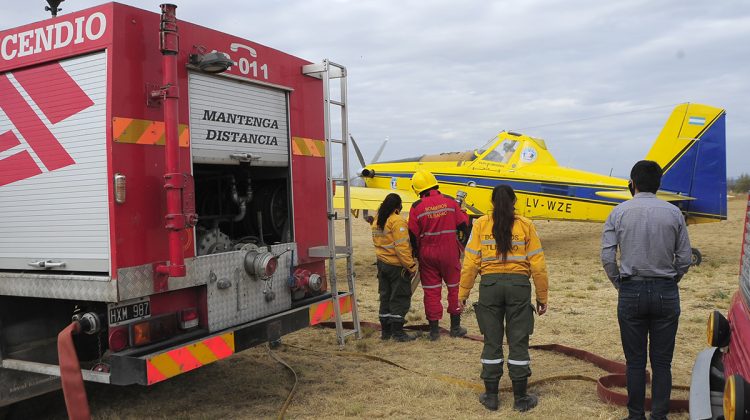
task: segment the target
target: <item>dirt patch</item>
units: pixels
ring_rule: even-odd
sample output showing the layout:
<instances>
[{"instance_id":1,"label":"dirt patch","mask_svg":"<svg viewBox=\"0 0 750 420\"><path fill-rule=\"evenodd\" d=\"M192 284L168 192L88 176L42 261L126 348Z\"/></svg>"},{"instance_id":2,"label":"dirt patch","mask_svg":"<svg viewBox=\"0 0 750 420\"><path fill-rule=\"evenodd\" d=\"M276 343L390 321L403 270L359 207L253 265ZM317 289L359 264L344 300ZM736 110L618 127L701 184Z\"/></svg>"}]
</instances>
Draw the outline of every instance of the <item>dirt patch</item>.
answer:
<instances>
[{"instance_id":1,"label":"dirt patch","mask_svg":"<svg viewBox=\"0 0 750 420\"><path fill-rule=\"evenodd\" d=\"M488 416L510 418L581 418L606 419L626 417L626 409L599 403L593 383L579 381L558 382L531 389L540 395L540 404L530 415L522 416L512 410L512 393L501 392L501 407L497 414L489 414L477 401L477 391L415 374L375 361L337 355L333 330L312 328L285 337L284 342L297 346L331 351L327 355L284 346L275 352L299 374L299 388L287 414L289 418L482 418ZM161 418L226 418L249 419L275 417L293 383L291 376L283 367L268 356L266 347L258 347L209 366L148 388L88 385L93 417L110 419ZM616 318L616 292L604 274L599 259L600 224L537 221L536 225L542 240L550 271L550 308L548 314L538 319L531 344L559 343L587 349L607 358L624 361ZM729 221L689 227L691 242L703 252L703 265L692 269L681 282L682 311L673 366L674 384L688 385L695 356L705 347L705 325L710 309L726 310L737 287L739 256L745 200L735 199L729 202ZM430 375L444 375L479 383L481 343L445 337L436 343L421 339L411 343L382 343L374 331L365 331L365 339L348 342L346 350L381 356ZM359 220L354 225L357 283L362 320L377 321L378 296L373 254L368 226ZM574 373L596 377L605 373L583 362L541 351L532 351L532 379ZM417 289L408 319L413 324L424 323L422 292ZM471 334L480 334L472 313L463 319ZM64 409L58 405L48 417L64 418ZM502 378L501 386L511 385L507 375ZM469 299L475 300L478 293L475 289ZM683 391L674 395L685 398L687 393ZM670 418L688 418L684 413Z\"/></svg>"}]
</instances>

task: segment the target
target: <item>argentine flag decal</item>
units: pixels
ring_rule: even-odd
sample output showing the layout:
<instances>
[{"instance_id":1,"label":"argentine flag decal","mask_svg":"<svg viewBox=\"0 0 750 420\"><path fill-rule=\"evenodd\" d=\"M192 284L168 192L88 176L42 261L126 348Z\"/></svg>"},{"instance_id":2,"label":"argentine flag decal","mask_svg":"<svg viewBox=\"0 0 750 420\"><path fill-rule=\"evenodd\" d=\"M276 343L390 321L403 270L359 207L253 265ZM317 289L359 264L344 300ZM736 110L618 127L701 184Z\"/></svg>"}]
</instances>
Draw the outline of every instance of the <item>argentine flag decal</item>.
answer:
<instances>
[{"instance_id":1,"label":"argentine flag decal","mask_svg":"<svg viewBox=\"0 0 750 420\"><path fill-rule=\"evenodd\" d=\"M688 125L696 125L701 126L705 125L706 120L705 117L689 117Z\"/></svg>"}]
</instances>

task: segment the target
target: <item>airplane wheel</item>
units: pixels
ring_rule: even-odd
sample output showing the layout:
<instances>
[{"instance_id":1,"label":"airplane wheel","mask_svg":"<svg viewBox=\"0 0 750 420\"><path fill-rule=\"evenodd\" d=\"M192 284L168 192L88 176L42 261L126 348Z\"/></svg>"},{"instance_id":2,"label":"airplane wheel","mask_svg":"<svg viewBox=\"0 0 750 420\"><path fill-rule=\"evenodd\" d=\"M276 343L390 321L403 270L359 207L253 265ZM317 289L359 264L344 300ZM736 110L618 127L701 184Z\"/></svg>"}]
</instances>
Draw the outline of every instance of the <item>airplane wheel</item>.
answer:
<instances>
[{"instance_id":1,"label":"airplane wheel","mask_svg":"<svg viewBox=\"0 0 750 420\"><path fill-rule=\"evenodd\" d=\"M702 255L700 251L696 248L691 248L692 252L691 259L691 265L694 266L698 266L701 264L702 260Z\"/></svg>"}]
</instances>

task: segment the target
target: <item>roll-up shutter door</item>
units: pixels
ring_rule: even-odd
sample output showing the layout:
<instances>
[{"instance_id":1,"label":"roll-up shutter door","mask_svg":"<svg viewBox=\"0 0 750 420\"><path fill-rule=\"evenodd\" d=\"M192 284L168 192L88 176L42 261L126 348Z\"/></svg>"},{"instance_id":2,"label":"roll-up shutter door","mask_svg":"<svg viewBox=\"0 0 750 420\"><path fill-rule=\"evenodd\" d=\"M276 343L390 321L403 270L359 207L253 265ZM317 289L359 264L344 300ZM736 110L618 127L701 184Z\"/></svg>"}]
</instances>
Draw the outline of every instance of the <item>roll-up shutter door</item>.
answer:
<instances>
[{"instance_id":1,"label":"roll-up shutter door","mask_svg":"<svg viewBox=\"0 0 750 420\"><path fill-rule=\"evenodd\" d=\"M219 76L191 72L189 76L190 132L193 161L197 163L217 163L232 164L239 161L231 156L252 155L252 166L289 166L287 108L287 95L285 91Z\"/></svg>"}]
</instances>

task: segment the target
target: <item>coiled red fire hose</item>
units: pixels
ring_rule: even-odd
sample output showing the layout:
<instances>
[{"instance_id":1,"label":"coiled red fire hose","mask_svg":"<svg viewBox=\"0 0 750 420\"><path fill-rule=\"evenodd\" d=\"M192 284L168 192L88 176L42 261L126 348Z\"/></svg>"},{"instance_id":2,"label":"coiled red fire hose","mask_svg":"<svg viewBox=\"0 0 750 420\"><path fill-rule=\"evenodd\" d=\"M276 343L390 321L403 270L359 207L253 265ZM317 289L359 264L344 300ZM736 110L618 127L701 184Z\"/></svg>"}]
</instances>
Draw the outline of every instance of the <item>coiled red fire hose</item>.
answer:
<instances>
[{"instance_id":1,"label":"coiled red fire hose","mask_svg":"<svg viewBox=\"0 0 750 420\"><path fill-rule=\"evenodd\" d=\"M556 380L577 380L586 379L596 382L598 398L603 402L620 406L627 406L627 394L615 390L612 388L626 388L626 367L624 363L619 362L605 358L584 350L558 344L530 345L530 349L555 352L587 362L609 373L596 379L573 375L545 378L530 383L537 384L550 382ZM669 407L671 412L688 411L689 403L687 399L671 399ZM379 331L381 324L363 321L359 324L364 327ZM429 325L421 325L405 326L406 329L425 331L429 331ZM462 338L480 342L484 341L483 336L467 335ZM675 385L671 389L684 390L689 390L688 386ZM651 398L646 398L645 404L646 410L651 410ZM318 325L331 328L335 327L335 323L327 322ZM344 322L345 328L353 328L352 322ZM441 334L448 335L449 331L441 326ZM650 382L650 375L647 370L647 382Z\"/></svg>"},{"instance_id":2,"label":"coiled red fire hose","mask_svg":"<svg viewBox=\"0 0 750 420\"><path fill-rule=\"evenodd\" d=\"M91 420L90 412L80 366L73 340L73 335L80 333L81 329L80 323L75 321L59 333L57 342L60 372L62 387L68 415L71 420Z\"/></svg>"}]
</instances>

